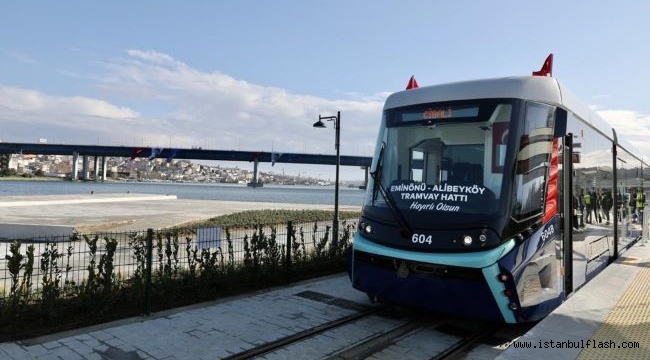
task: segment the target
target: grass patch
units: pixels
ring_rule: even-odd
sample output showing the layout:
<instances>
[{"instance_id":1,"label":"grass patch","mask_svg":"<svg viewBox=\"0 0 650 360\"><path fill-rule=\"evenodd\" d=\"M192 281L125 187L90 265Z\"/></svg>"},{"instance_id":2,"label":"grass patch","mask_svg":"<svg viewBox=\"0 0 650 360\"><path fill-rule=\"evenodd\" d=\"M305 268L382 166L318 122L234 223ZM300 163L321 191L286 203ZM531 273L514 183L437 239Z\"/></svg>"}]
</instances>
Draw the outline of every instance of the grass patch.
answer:
<instances>
[{"instance_id":1,"label":"grass patch","mask_svg":"<svg viewBox=\"0 0 650 360\"><path fill-rule=\"evenodd\" d=\"M252 224L264 226L281 224L285 224L289 221L296 223L322 221L331 221L333 218L333 211L323 210L251 210L216 217L201 221L188 224L188 227L194 229L202 227L211 227L215 226L228 227L234 227L252 225ZM340 220L356 219L360 216L360 212L356 211L341 211L339 215Z\"/></svg>"}]
</instances>

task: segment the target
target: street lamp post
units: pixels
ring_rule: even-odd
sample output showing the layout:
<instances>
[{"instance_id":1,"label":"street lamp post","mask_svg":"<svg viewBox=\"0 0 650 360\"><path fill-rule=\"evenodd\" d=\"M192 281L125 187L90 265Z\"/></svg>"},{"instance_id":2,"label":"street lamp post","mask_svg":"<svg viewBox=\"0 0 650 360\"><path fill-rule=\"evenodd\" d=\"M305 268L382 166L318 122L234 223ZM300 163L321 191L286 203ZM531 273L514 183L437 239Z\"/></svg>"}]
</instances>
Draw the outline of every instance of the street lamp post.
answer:
<instances>
[{"instance_id":1,"label":"street lamp post","mask_svg":"<svg viewBox=\"0 0 650 360\"><path fill-rule=\"evenodd\" d=\"M334 208L333 231L333 240L332 244L334 249L336 249L338 245L339 237L339 181L340 155L340 111L338 111L336 116L323 116L319 115L319 121L313 124L313 127L320 128L324 128L326 127L322 120L334 121L335 131L336 166L335 185L335 201Z\"/></svg>"}]
</instances>

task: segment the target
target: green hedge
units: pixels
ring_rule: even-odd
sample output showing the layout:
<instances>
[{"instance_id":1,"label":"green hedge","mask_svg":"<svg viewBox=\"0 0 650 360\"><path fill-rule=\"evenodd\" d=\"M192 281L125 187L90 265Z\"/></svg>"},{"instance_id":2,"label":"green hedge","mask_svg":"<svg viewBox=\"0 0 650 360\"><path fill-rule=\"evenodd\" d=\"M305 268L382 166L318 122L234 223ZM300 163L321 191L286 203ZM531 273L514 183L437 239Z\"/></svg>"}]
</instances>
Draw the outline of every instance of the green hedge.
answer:
<instances>
[{"instance_id":1,"label":"green hedge","mask_svg":"<svg viewBox=\"0 0 650 360\"><path fill-rule=\"evenodd\" d=\"M34 244L25 246L18 241L11 242L6 256L9 287L0 298L0 341L22 339L76 328L113 320L196 303L344 271L345 267L345 249L349 246L359 213L347 212L339 214L342 221L339 231L339 242L331 241L331 226L332 212L319 211L261 210L222 216L191 226L156 231L151 239L152 256L155 260L149 269L147 265L147 235L141 232L128 234L130 254L135 269L128 278L123 278L114 264L117 240L108 236L75 234L64 253L53 243L47 245L41 254L34 254ZM226 236L222 246L216 250L196 248L191 241L197 227L222 226ZM71 251L74 244L85 243L87 250L83 281L76 282L69 279ZM248 228L243 239L244 251L242 260L235 260L230 228ZM294 224L290 234L291 258L286 257L286 239L277 236L276 228L286 229L288 220ZM38 292L34 291L33 274L39 274ZM296 224L314 223L310 230ZM319 227L319 222L327 225Z\"/></svg>"}]
</instances>

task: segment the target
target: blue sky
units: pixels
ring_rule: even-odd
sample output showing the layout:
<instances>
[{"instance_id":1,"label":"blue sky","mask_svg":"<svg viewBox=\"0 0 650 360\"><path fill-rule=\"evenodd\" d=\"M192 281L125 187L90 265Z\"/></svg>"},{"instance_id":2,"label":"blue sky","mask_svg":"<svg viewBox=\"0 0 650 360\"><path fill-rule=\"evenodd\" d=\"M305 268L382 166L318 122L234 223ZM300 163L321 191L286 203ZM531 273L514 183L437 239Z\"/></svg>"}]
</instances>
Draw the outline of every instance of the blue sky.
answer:
<instances>
[{"instance_id":1,"label":"blue sky","mask_svg":"<svg viewBox=\"0 0 650 360\"><path fill-rule=\"evenodd\" d=\"M648 95L650 53L647 38L650 33L650 2L642 1L376 1L260 1L244 0L234 1L25 1L2 2L0 11L0 140L10 142L34 142L43 137L51 143L62 143L226 149L334 154L334 132L311 127L319 115L333 115L340 110L342 127L341 154L371 156L383 101L389 93L403 89L412 74L421 86L461 80L529 74L540 67L548 53L555 53L553 74L625 136L646 155L650 155L650 103ZM334 167L261 164L260 170L295 174L302 172L333 179ZM342 179L363 179L361 169L342 167Z\"/></svg>"}]
</instances>

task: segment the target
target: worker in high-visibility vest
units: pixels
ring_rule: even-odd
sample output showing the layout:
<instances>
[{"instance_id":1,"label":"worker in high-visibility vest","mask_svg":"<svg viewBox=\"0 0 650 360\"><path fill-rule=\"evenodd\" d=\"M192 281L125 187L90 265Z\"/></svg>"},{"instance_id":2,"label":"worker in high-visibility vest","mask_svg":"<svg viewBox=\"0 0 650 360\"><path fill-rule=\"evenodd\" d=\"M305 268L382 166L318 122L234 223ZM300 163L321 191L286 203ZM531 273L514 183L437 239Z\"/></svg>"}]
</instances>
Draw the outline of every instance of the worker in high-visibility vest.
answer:
<instances>
[{"instance_id":1,"label":"worker in high-visibility vest","mask_svg":"<svg viewBox=\"0 0 650 360\"><path fill-rule=\"evenodd\" d=\"M639 224L643 224L643 213L645 202L645 195L641 188L640 187L637 191L636 196L636 208L638 220Z\"/></svg>"}]
</instances>

